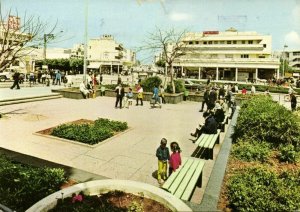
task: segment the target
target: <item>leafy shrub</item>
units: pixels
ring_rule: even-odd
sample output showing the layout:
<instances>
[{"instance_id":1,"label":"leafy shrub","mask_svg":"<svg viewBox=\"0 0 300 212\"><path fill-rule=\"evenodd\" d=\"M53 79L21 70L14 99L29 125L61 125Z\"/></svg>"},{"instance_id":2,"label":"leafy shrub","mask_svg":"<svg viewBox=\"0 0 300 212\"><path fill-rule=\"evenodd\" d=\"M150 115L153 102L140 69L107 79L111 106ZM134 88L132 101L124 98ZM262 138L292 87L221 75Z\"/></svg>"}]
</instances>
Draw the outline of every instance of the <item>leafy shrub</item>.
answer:
<instances>
[{"instance_id":1,"label":"leafy shrub","mask_svg":"<svg viewBox=\"0 0 300 212\"><path fill-rule=\"evenodd\" d=\"M108 138L113 136L115 131L116 132L123 131L127 129L128 127L126 122L112 121L108 119L100 119L102 118L95 120L94 124L63 124L59 126L54 128L51 134L52 135L62 138L73 140L92 145L102 141Z\"/></svg>"},{"instance_id":2,"label":"leafy shrub","mask_svg":"<svg viewBox=\"0 0 300 212\"><path fill-rule=\"evenodd\" d=\"M174 80L175 89L175 93L180 93L185 91L184 81L182 80ZM173 91L171 83L170 82L167 86L166 91L168 93L173 93Z\"/></svg>"},{"instance_id":3,"label":"leafy shrub","mask_svg":"<svg viewBox=\"0 0 300 212\"><path fill-rule=\"evenodd\" d=\"M300 131L295 118L292 113L283 106L273 101L271 97L267 96L259 95L260 96L255 96L246 102L241 105L241 109L237 121L232 138L235 142L239 138L244 138L249 137L255 140L260 141L265 141L270 142L276 146L289 143L295 146L299 145Z\"/></svg>"},{"instance_id":4,"label":"leafy shrub","mask_svg":"<svg viewBox=\"0 0 300 212\"><path fill-rule=\"evenodd\" d=\"M155 77L149 77L143 80L141 83L142 86L144 91L149 92L153 92L153 90L155 86L159 87L161 85L162 81L158 76L153 76Z\"/></svg>"},{"instance_id":5,"label":"leafy shrub","mask_svg":"<svg viewBox=\"0 0 300 212\"><path fill-rule=\"evenodd\" d=\"M112 129L112 130L117 132L126 130L127 128L128 130L128 126L126 122L115 121L107 119L101 118L100 118L96 120L94 124L95 126L95 127L99 128L104 127L104 128L108 128Z\"/></svg>"},{"instance_id":6,"label":"leafy shrub","mask_svg":"<svg viewBox=\"0 0 300 212\"><path fill-rule=\"evenodd\" d=\"M297 157L297 151L296 151L294 146L290 144L286 145L280 145L279 148L280 153L279 156L279 160L282 162L296 163Z\"/></svg>"},{"instance_id":7,"label":"leafy shrub","mask_svg":"<svg viewBox=\"0 0 300 212\"><path fill-rule=\"evenodd\" d=\"M0 200L1 204L8 206L8 207L17 211L24 211L32 205L41 199L60 189L60 186L66 181L65 174L63 169L53 168L38 168L14 162L10 160L5 157L0 155Z\"/></svg>"},{"instance_id":8,"label":"leafy shrub","mask_svg":"<svg viewBox=\"0 0 300 212\"><path fill-rule=\"evenodd\" d=\"M249 162L254 161L258 161L263 162L267 161L267 160L270 155L270 144L266 142L255 142L257 141L252 142L248 140L246 141L240 141L236 144L234 144L232 150L231 154L235 157L240 160Z\"/></svg>"},{"instance_id":9,"label":"leafy shrub","mask_svg":"<svg viewBox=\"0 0 300 212\"><path fill-rule=\"evenodd\" d=\"M229 202L234 211L289 211L298 210L300 207L300 179L299 181L300 171L292 173L285 173L278 175L276 173L261 167L255 167L244 169L231 177L227 186Z\"/></svg>"}]
</instances>

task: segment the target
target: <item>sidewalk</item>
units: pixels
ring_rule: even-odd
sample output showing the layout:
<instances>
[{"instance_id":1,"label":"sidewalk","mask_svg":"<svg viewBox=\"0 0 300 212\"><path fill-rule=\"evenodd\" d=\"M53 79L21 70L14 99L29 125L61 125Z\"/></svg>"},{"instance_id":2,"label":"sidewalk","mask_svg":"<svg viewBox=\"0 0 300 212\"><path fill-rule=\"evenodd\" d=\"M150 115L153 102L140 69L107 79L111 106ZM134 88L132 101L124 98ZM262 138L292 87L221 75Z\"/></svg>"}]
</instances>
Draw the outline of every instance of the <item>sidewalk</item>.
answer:
<instances>
[{"instance_id":1,"label":"sidewalk","mask_svg":"<svg viewBox=\"0 0 300 212\"><path fill-rule=\"evenodd\" d=\"M156 150L160 143L161 138L166 137L169 145L172 141L177 141L182 149L182 156L187 157L191 155L195 149L195 144L192 143L190 135L198 124L203 122L202 113L198 112L201 103L193 102L183 102L179 104L169 104L163 105L162 109L150 109L150 102L144 102L144 106L133 106L128 109L114 109L115 98L107 97L98 97L94 99L85 99L79 100L63 98L43 101L18 104L14 105L0 106L0 113L7 113L0 120L0 148L6 149L39 158L56 163L93 173L104 178L121 179L133 180L150 184L155 186L159 186L155 177L157 166L157 159L155 155ZM56 126L63 123L81 119L87 119L94 120L100 117L115 120L127 122L130 130L120 135L114 137L94 148L87 147L72 143L64 142L60 140L48 138L36 135L34 133L41 130ZM32 88L22 88L19 90L12 90L8 88L0 89L0 98L17 98L27 95L32 95L51 94L51 87L34 87ZM214 160L207 160L205 164L202 184L202 188L197 188L192 199L194 203L200 203L215 162L215 157ZM214 152L216 156L220 150L221 145L216 145ZM225 133L221 133L221 142L223 140ZM278 95L273 98L279 98ZM284 99L280 96L281 101Z\"/></svg>"},{"instance_id":2,"label":"sidewalk","mask_svg":"<svg viewBox=\"0 0 300 212\"><path fill-rule=\"evenodd\" d=\"M196 147L190 139L190 134L199 123L203 121L202 113L198 112L200 104L196 102L183 102L179 104L169 104L163 105L162 109L150 109L150 102L144 102L144 106L133 106L128 109L114 109L115 98L107 97L98 97L94 99L87 99L77 100L64 98L42 101L3 106L0 107L0 113L7 113L0 120L0 148L6 149L46 160L90 172L108 178L133 180L150 184L158 187L158 185L155 175L157 168L157 159L155 155L156 150L160 143L161 138L166 137L169 145L172 141L177 141L182 149L182 156L190 156ZM34 134L35 132L64 123L80 119L87 119L94 120L100 117L122 121L126 121L131 129L120 135L114 137L94 148L87 147L54 139L39 136ZM11 97L17 98L26 95L38 95L50 93L50 87L40 87L38 88L22 88L19 90L13 90L6 88L0 90L1 99ZM214 161L207 161L205 173L203 177L203 187L194 193L193 202L200 203Z\"/></svg>"}]
</instances>

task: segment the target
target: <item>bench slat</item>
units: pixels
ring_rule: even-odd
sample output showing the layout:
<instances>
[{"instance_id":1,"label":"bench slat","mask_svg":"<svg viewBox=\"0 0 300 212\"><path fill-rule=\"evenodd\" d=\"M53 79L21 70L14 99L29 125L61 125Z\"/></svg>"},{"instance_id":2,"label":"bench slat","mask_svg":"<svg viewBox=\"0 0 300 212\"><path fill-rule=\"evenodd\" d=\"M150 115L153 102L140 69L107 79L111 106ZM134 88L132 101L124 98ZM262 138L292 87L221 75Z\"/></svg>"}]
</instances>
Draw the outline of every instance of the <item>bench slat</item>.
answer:
<instances>
[{"instance_id":1,"label":"bench slat","mask_svg":"<svg viewBox=\"0 0 300 212\"><path fill-rule=\"evenodd\" d=\"M193 175L196 170L197 166L199 162L199 161L193 159L189 159L192 160L192 164L187 172L183 180L178 187L174 195L179 198L181 198L181 197L189 183Z\"/></svg>"},{"instance_id":2,"label":"bench slat","mask_svg":"<svg viewBox=\"0 0 300 212\"><path fill-rule=\"evenodd\" d=\"M166 180L162 187L164 189L169 191L169 188L177 177L177 176L182 168L186 165L184 164L187 163L187 158L182 158L182 165L175 171L177 172L173 172L169 178L168 176L167 182Z\"/></svg>"},{"instance_id":3,"label":"bench slat","mask_svg":"<svg viewBox=\"0 0 300 212\"><path fill-rule=\"evenodd\" d=\"M208 147L208 148L212 149L217 142L218 144L217 140L220 135L220 131L219 129L217 134L213 134L215 135L214 138L214 142L211 142Z\"/></svg>"},{"instance_id":4,"label":"bench slat","mask_svg":"<svg viewBox=\"0 0 300 212\"><path fill-rule=\"evenodd\" d=\"M201 134L201 135L197 140L195 143L196 143L196 145L200 146L204 145L202 144L205 143L207 139L208 139L207 134Z\"/></svg>"},{"instance_id":5,"label":"bench slat","mask_svg":"<svg viewBox=\"0 0 300 212\"><path fill-rule=\"evenodd\" d=\"M209 137L207 138L209 138L205 143L203 146L204 148L208 148L209 144L213 142L214 142L215 138L216 139L215 135L217 134L211 134L207 136Z\"/></svg>"},{"instance_id":6,"label":"bench slat","mask_svg":"<svg viewBox=\"0 0 300 212\"><path fill-rule=\"evenodd\" d=\"M170 191L170 193L174 194L184 178L187 172L190 168L192 164L193 161L192 160L188 160L184 165L180 172L179 173L176 178L173 182L171 186L170 186L168 190Z\"/></svg>"},{"instance_id":7,"label":"bench slat","mask_svg":"<svg viewBox=\"0 0 300 212\"><path fill-rule=\"evenodd\" d=\"M201 174L203 170L204 165L204 161L203 160L199 160L198 164L197 165L196 170L193 175L191 181L190 179L189 183L186 188L185 191L181 197L182 200L186 200L187 201L189 200L192 193Z\"/></svg>"}]
</instances>

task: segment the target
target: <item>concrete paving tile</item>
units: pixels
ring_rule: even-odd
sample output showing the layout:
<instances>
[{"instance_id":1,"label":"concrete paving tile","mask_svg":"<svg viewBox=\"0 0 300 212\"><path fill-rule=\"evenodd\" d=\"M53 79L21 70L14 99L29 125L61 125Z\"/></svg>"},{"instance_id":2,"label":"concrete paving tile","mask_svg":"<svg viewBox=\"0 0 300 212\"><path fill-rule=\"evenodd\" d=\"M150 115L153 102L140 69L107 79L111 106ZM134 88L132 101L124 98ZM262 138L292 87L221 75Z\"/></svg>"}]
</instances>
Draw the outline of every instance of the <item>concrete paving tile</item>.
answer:
<instances>
[{"instance_id":1,"label":"concrete paving tile","mask_svg":"<svg viewBox=\"0 0 300 212\"><path fill-rule=\"evenodd\" d=\"M100 159L85 155L79 155L72 159L71 160L72 164L73 164L72 166L77 168L91 172L97 169L102 168L100 167L108 161L100 160Z\"/></svg>"},{"instance_id":2,"label":"concrete paving tile","mask_svg":"<svg viewBox=\"0 0 300 212\"><path fill-rule=\"evenodd\" d=\"M134 172L135 173L138 169L130 167L129 168L127 164L126 166L120 164L109 161L108 161L99 168L94 170L93 173L98 173L96 174L102 175L109 178L116 179L130 179L130 178Z\"/></svg>"}]
</instances>

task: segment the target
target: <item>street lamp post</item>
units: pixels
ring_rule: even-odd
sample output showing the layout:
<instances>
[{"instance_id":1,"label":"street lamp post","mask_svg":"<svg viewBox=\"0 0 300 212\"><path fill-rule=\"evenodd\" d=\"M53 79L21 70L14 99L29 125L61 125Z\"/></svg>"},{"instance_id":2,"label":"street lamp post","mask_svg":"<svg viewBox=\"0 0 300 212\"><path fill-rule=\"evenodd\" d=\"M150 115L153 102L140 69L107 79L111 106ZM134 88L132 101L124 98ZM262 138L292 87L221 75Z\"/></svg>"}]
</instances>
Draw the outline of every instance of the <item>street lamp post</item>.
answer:
<instances>
[{"instance_id":1,"label":"street lamp post","mask_svg":"<svg viewBox=\"0 0 300 212\"><path fill-rule=\"evenodd\" d=\"M289 47L285 44L283 50L282 54L282 58L283 64L282 69L283 79L285 75L285 48Z\"/></svg>"}]
</instances>

